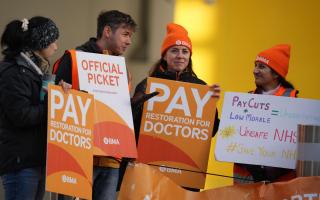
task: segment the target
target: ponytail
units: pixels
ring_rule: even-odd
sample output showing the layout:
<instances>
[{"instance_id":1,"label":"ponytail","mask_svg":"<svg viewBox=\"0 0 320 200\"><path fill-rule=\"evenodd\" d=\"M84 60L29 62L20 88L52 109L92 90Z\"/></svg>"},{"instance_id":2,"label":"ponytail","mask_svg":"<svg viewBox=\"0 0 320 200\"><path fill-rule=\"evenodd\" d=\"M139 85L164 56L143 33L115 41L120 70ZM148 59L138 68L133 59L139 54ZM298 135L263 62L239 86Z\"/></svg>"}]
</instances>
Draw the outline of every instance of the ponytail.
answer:
<instances>
[{"instance_id":1,"label":"ponytail","mask_svg":"<svg viewBox=\"0 0 320 200\"><path fill-rule=\"evenodd\" d=\"M2 53L4 56L9 57L18 55L26 46L26 42L28 37L29 32L28 30L24 30L22 26L23 22L19 20L14 20L7 24L7 25L1 37L1 46L3 50Z\"/></svg>"}]
</instances>

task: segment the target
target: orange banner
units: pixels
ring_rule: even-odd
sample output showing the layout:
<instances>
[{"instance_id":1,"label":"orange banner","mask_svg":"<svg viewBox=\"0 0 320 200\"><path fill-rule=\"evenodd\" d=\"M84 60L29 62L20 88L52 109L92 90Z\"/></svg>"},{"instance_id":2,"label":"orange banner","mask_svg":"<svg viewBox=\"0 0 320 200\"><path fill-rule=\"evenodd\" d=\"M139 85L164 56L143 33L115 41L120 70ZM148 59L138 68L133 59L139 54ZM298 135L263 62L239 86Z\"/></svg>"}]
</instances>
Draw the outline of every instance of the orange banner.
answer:
<instances>
[{"instance_id":1,"label":"orange banner","mask_svg":"<svg viewBox=\"0 0 320 200\"><path fill-rule=\"evenodd\" d=\"M118 198L118 200L143 199L174 200L185 200L189 199L196 200L235 200L233 199L242 200L272 200L276 199L287 200L313 200L320 198L320 177L302 177L286 182L281 182L269 184L258 183L254 184L247 184L223 187L215 189L207 190L200 192L193 192L185 190L179 186L170 179L147 165L139 163L140 164L130 164L127 169Z\"/></svg>"},{"instance_id":2,"label":"orange banner","mask_svg":"<svg viewBox=\"0 0 320 200\"><path fill-rule=\"evenodd\" d=\"M204 188L208 160L215 114L215 100L211 97L212 93L208 86L167 80L154 78L148 78L147 88L146 93L158 91L158 95L145 102L143 110L138 149L138 161L155 165L154 167L174 180L177 184L188 187L197 188Z\"/></svg>"},{"instance_id":3,"label":"orange banner","mask_svg":"<svg viewBox=\"0 0 320 200\"><path fill-rule=\"evenodd\" d=\"M62 90L60 86L49 85L48 96L48 133L47 140L48 142L47 149L46 190L49 191L88 199L92 198L93 144L93 128L94 124L93 119L94 100L92 95L73 90L66 94Z\"/></svg>"}]
</instances>

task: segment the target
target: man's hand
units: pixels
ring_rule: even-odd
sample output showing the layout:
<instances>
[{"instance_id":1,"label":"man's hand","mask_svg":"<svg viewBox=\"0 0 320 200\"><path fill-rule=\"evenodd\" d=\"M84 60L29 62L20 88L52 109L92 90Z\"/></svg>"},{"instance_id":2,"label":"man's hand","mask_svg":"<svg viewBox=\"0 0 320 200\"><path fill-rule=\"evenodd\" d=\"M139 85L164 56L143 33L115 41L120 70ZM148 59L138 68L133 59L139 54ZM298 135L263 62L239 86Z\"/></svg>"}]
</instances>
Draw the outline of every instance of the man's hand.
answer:
<instances>
[{"instance_id":1,"label":"man's hand","mask_svg":"<svg viewBox=\"0 0 320 200\"><path fill-rule=\"evenodd\" d=\"M59 84L62 88L65 93L68 93L69 91L72 87L72 85L68 83L63 81L62 79L59 83Z\"/></svg>"}]
</instances>

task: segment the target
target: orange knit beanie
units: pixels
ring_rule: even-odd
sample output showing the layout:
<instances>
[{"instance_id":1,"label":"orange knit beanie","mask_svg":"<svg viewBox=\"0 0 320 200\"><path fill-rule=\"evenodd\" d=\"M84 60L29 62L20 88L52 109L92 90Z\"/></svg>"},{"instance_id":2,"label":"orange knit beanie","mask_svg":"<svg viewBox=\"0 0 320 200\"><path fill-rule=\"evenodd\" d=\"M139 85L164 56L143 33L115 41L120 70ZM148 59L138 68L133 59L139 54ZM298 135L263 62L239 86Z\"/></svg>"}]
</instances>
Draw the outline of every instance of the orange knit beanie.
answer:
<instances>
[{"instance_id":1,"label":"orange knit beanie","mask_svg":"<svg viewBox=\"0 0 320 200\"><path fill-rule=\"evenodd\" d=\"M175 45L182 45L187 47L190 51L191 54L192 52L192 44L190 38L188 37L188 33L186 29L180 25L172 23L169 23L167 26L167 33L166 37L163 42L161 49L161 55L163 55L168 48Z\"/></svg>"},{"instance_id":2,"label":"orange knit beanie","mask_svg":"<svg viewBox=\"0 0 320 200\"><path fill-rule=\"evenodd\" d=\"M290 55L290 45L285 44L281 44L273 47L264 51L260 52L256 58L256 62L258 61L263 63L267 65L285 79L288 72Z\"/></svg>"}]
</instances>

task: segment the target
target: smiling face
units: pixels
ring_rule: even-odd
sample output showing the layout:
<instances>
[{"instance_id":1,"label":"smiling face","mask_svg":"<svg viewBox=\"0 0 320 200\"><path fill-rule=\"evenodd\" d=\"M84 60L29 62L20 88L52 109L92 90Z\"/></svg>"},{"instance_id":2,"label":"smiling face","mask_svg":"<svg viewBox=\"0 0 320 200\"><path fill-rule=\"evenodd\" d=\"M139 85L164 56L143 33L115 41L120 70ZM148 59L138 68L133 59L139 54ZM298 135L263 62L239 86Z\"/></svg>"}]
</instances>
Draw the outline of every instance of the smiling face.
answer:
<instances>
[{"instance_id":1,"label":"smiling face","mask_svg":"<svg viewBox=\"0 0 320 200\"><path fill-rule=\"evenodd\" d=\"M188 66L191 54L189 49L187 48L188 47L175 45L169 48L164 55L163 59L167 62L167 65L168 71L176 72L180 72L184 71L187 67Z\"/></svg>"},{"instance_id":2,"label":"smiling face","mask_svg":"<svg viewBox=\"0 0 320 200\"><path fill-rule=\"evenodd\" d=\"M257 87L262 88L266 91L267 91L274 88L278 85L278 81L279 75L275 74L268 65L265 64L261 62L257 61L255 64L255 67L253 72L255 80L255 83Z\"/></svg>"},{"instance_id":3,"label":"smiling face","mask_svg":"<svg viewBox=\"0 0 320 200\"><path fill-rule=\"evenodd\" d=\"M112 31L110 27L106 27L108 28L107 33L107 39L106 41L107 49L111 55L120 55L124 54L124 53L130 45L131 45L133 32L134 32L132 28L126 27L122 25L123 26L119 26L115 31Z\"/></svg>"}]
</instances>

